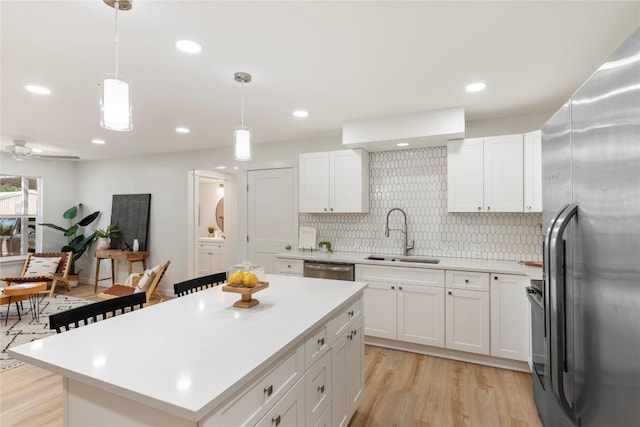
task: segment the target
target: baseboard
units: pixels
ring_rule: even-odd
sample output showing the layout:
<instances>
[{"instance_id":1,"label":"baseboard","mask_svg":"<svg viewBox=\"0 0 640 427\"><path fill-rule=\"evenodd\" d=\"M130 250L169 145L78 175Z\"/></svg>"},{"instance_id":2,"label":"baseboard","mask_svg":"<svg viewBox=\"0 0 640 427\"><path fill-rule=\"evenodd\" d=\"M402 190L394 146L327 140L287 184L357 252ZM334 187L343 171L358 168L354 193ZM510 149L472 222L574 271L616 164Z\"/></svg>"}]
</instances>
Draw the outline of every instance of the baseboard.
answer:
<instances>
[{"instance_id":1,"label":"baseboard","mask_svg":"<svg viewBox=\"0 0 640 427\"><path fill-rule=\"evenodd\" d=\"M529 366L528 362L512 360L501 358L446 349L417 344L374 337L369 336L365 336L365 344L399 350L456 360L517 371L526 372L531 372Z\"/></svg>"}]
</instances>

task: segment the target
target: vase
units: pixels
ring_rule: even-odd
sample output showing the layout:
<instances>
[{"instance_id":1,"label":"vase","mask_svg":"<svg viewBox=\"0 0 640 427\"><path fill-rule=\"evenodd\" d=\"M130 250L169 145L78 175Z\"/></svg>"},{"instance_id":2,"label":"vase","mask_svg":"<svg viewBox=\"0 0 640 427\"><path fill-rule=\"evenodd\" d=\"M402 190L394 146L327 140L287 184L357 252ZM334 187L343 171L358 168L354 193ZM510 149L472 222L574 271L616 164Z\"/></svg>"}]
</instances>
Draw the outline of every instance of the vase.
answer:
<instances>
[{"instance_id":1,"label":"vase","mask_svg":"<svg viewBox=\"0 0 640 427\"><path fill-rule=\"evenodd\" d=\"M106 237L100 237L97 239L96 248L98 250L110 249L110 239Z\"/></svg>"}]
</instances>

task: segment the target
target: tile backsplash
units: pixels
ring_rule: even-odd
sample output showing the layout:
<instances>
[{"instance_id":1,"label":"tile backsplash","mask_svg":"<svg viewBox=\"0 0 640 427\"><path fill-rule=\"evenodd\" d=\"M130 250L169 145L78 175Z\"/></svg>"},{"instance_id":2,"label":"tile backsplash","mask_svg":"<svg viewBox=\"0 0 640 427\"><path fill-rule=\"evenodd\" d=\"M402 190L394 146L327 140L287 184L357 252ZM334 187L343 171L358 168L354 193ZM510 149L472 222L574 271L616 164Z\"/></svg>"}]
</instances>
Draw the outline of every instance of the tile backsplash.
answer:
<instances>
[{"instance_id":1,"label":"tile backsplash","mask_svg":"<svg viewBox=\"0 0 640 427\"><path fill-rule=\"evenodd\" d=\"M366 214L299 214L299 226L317 227L318 240L330 240L334 249L338 251L402 254L403 236L400 231L391 231L388 239L384 235L386 214L391 208L398 207L407 212L408 230L408 241L415 240L415 249L409 254L429 256L538 261L542 261L542 245L541 214L509 213L447 213L447 172L446 147L432 147L419 149L370 153L370 212ZM391 213L389 224L391 229L403 228L403 218L400 212Z\"/></svg>"}]
</instances>

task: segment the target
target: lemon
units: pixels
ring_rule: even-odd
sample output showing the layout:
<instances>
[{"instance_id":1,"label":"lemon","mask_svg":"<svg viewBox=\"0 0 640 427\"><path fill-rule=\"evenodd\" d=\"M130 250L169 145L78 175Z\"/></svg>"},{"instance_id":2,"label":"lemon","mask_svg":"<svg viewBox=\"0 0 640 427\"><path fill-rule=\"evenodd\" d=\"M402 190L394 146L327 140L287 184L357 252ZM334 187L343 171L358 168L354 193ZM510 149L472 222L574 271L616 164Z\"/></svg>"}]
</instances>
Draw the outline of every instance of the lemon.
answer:
<instances>
[{"instance_id":1,"label":"lemon","mask_svg":"<svg viewBox=\"0 0 640 427\"><path fill-rule=\"evenodd\" d=\"M259 281L257 276L253 273L247 272L244 276L244 283L247 287L251 288L255 287L258 283Z\"/></svg>"},{"instance_id":2,"label":"lemon","mask_svg":"<svg viewBox=\"0 0 640 427\"><path fill-rule=\"evenodd\" d=\"M232 286L236 286L242 284L244 280L244 276L245 272L241 270L239 270L235 272L228 278L228 284Z\"/></svg>"}]
</instances>

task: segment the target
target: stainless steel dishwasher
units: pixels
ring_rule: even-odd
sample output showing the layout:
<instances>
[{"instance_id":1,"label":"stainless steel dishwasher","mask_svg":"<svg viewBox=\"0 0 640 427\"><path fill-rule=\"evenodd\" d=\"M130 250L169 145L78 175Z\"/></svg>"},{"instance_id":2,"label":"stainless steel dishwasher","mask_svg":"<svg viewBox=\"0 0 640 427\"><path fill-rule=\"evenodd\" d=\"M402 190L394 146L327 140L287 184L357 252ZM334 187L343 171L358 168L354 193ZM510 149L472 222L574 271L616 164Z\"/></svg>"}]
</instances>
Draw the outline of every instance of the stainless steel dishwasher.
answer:
<instances>
[{"instance_id":1,"label":"stainless steel dishwasher","mask_svg":"<svg viewBox=\"0 0 640 427\"><path fill-rule=\"evenodd\" d=\"M354 281L354 264L334 263L325 262L305 261L304 264L304 277L319 278L341 280L350 281Z\"/></svg>"}]
</instances>

